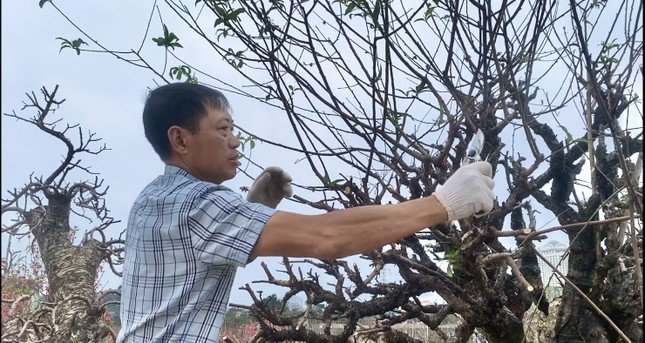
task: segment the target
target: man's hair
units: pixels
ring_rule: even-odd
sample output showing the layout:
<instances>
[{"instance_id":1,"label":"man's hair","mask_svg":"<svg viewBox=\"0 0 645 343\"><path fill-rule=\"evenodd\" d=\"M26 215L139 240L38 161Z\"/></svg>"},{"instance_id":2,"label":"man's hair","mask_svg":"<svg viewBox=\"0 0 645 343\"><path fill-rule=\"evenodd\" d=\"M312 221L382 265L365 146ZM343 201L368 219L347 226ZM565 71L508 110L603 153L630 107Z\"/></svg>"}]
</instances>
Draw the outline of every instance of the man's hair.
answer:
<instances>
[{"instance_id":1,"label":"man's hair","mask_svg":"<svg viewBox=\"0 0 645 343\"><path fill-rule=\"evenodd\" d=\"M208 107L215 109L230 111L229 102L221 92L202 85L187 83L172 83L157 88L151 91L146 100L143 112L143 120L145 136L161 159L165 162L171 155L171 147L166 133L170 127L176 125L187 129L194 133L198 132L198 124L200 119L207 114Z\"/></svg>"}]
</instances>

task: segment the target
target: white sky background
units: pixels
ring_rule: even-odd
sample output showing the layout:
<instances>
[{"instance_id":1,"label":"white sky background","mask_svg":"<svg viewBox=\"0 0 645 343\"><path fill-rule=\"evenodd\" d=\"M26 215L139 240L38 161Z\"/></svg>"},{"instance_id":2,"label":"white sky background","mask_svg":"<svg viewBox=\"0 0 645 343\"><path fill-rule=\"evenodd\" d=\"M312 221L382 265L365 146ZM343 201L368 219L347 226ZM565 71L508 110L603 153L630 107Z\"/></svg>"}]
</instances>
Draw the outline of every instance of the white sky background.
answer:
<instances>
[{"instance_id":1,"label":"white sky background","mask_svg":"<svg viewBox=\"0 0 645 343\"><path fill-rule=\"evenodd\" d=\"M111 232L115 237L124 229L131 204L142 188L163 171L163 164L144 137L141 115L148 87L155 88L150 71L135 68L108 55L83 53L79 57L70 48L59 53L60 42L56 37L77 38L81 35L48 5L41 9L36 1L2 1L2 113L16 112L31 117L34 112L21 112L22 102L27 100L25 93L33 91L40 97L39 89L45 85L50 91L58 84L60 97L66 99L55 118L62 116L67 124L80 123L83 129L95 132L110 149L97 156L87 155L84 160L110 187L105 200L112 216L123 221L113 226ZM20 187L26 183L31 172L35 170L35 175L48 175L57 167L65 148L62 143L50 137L33 126L2 115L2 196L7 197L6 190ZM95 7L90 11L86 6L100 6L110 2L65 1L60 3L82 26L109 46L127 47L135 45L145 31L145 22L138 19L147 17L151 5L147 2L135 2L128 5L132 12L123 11L122 5L103 8L103 14L97 18ZM272 108L227 94L232 105L235 123L249 129L261 129L287 137L291 136L289 126L280 127L277 119L268 112ZM287 152L262 154L266 147L258 143L253 151L253 160L263 166L282 165L296 180L308 167L303 163L293 165L298 156L292 156ZM259 261L268 261L275 271L277 258L260 259L238 272L231 298L233 303L250 303L250 296L236 288L265 276ZM250 186L252 181L241 173L237 178L224 184L235 190L244 185ZM313 213L312 209L285 200L278 209ZM117 287L121 279L106 272L103 277L107 287ZM213 64L221 64L221 69L235 75L225 63L216 58ZM260 169L250 166L247 171L252 175L257 175ZM91 225L79 220L80 233ZM5 255L7 237L3 235L2 254ZM124 43L119 45L116 37L124 38ZM19 246L26 247L26 237ZM94 16L83 16L84 10ZM12 247L19 245L14 239Z\"/></svg>"},{"instance_id":2,"label":"white sky background","mask_svg":"<svg viewBox=\"0 0 645 343\"><path fill-rule=\"evenodd\" d=\"M82 52L79 57L72 49L66 49L59 53L60 41L55 37L63 37L71 40L82 36L47 3L41 10L36 0L2 2L2 113L15 112L30 117L36 112L21 111L23 101L27 101L25 93L35 91L39 98L42 85L51 91L59 84L59 98L67 99L53 118L63 118L65 123L74 124L79 123L85 132L92 131L111 149L98 155L86 155L82 160L101 176L110 188L105 199L112 216L123 222L113 225L108 232L115 238L124 230L131 204L144 186L163 172L163 164L145 138L140 118L148 88L156 88L152 73L117 60L111 55ZM2 196L7 197L7 190L24 186L31 171L36 175L49 175L59 164L66 149L60 141L52 138L32 125L2 115ZM124 11L121 5L109 7L110 2L65 1L57 3L77 24L108 47L129 48L140 44L152 2L134 2L127 5L129 11ZM295 140L285 116L272 107L227 92L236 125L295 146ZM303 161L296 163L303 156L283 150L277 150L258 142L251 156L254 162L264 166L276 165L283 167L299 184L310 184L314 177L307 163ZM275 277L280 277L281 258L259 258L245 268L239 268L229 302L247 304L252 302L247 292L237 289L249 282L266 279L260 262L267 262ZM195 51L193 60L221 72L217 76L232 83L239 79L238 74L211 52L202 55ZM283 200L278 209L303 213L321 213L313 208ZM239 172L236 178L224 184L238 192L240 186L251 186L252 180ZM101 279L105 288L117 288L122 280L106 270ZM272 293L282 294L286 289L263 284L254 284L252 289L263 290L265 296ZM73 220L72 225L79 225L79 236L94 225L82 220ZM28 244L25 238L20 241L13 239L12 249L24 250ZM161 35L159 25L153 24L148 40ZM313 193L295 188L296 194L309 199ZM253 177L261 170L251 165L247 170ZM3 234L2 257L6 255L7 237ZM175 24L171 29L182 39L181 28ZM150 50L149 55L161 55L162 48ZM196 44L183 44L189 49ZM362 260L351 258L361 265Z\"/></svg>"},{"instance_id":3,"label":"white sky background","mask_svg":"<svg viewBox=\"0 0 645 343\"><path fill-rule=\"evenodd\" d=\"M105 200L112 216L123 221L113 226L111 233L115 237L124 229L130 207L134 199L144 186L163 171L163 165L145 139L141 122L141 113L148 86L154 88L153 75L149 71L133 67L109 55L83 52L79 57L72 49L65 49L59 54L60 42L56 37L74 39L82 36L47 3L41 10L37 0L19 1L2 1L2 113L14 111L30 116L32 112L21 112L22 102L26 100L25 92L35 91L39 97L39 89L44 85L51 91L56 84L60 84L59 97L67 99L58 113L63 115L64 122L72 124L79 123L85 131L95 132L111 150L96 156L88 155L84 159L105 181L110 188ZM37 175L48 175L58 164L65 147L33 126L2 116L2 196L6 197L6 190L23 186L32 170ZM74 21L108 47L128 49L139 45L144 33L152 2L134 1L126 5L109 2L77 1L56 2ZM291 143L295 139L283 115L271 106L227 93L232 105L236 124L259 134L282 139ZM298 184L311 184L312 174L306 162L295 163L301 156L287 151L273 149L264 144L258 144L253 152L252 159L262 166L279 165L290 173ZM276 277L281 275L274 270L280 269L279 258L260 258L245 268L238 271L230 301L234 303L250 304L250 297L238 288L246 283L265 278L260 262L267 261ZM232 83L244 84L235 71L212 52L201 54L196 50L192 61L220 72L217 76ZM278 208L304 213L316 213L313 209L285 200ZM250 186L252 181L243 174L225 184L237 191L241 185ZM102 277L106 287L117 287L121 280L108 272ZM160 36L159 20L155 16L148 39ZM264 289L264 295L281 290L253 284L254 289ZM557 221L538 221L538 228L555 226ZM183 42L180 25L169 26ZM548 238L567 242L564 234L553 234ZM148 49L148 56L161 55L162 49ZM296 188L296 194L311 199L310 193ZM260 169L249 167L248 174L257 175ZM80 233L90 225L79 221ZM4 257L7 238L3 236L2 253ZM496 183L505 189L505 182L501 177ZM191 48L195 45L191 42L184 47ZM507 194L500 194L500 199L504 199ZM172 21L166 16L165 21Z\"/></svg>"}]
</instances>

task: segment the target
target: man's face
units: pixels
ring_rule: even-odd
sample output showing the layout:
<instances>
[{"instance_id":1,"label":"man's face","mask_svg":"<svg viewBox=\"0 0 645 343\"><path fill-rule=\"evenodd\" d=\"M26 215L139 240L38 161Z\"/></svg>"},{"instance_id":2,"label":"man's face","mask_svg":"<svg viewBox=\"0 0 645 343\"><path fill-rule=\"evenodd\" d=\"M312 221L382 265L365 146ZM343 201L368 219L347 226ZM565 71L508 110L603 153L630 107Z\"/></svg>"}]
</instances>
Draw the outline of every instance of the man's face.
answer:
<instances>
[{"instance_id":1,"label":"man's face","mask_svg":"<svg viewBox=\"0 0 645 343\"><path fill-rule=\"evenodd\" d=\"M206 105L207 115L201 118L198 124L198 129L197 133L187 135L186 140L187 153L184 157L184 161L200 179L218 184L233 178L239 165L239 153L235 150L241 145L233 133L233 121L229 113L223 110L212 108Z\"/></svg>"}]
</instances>

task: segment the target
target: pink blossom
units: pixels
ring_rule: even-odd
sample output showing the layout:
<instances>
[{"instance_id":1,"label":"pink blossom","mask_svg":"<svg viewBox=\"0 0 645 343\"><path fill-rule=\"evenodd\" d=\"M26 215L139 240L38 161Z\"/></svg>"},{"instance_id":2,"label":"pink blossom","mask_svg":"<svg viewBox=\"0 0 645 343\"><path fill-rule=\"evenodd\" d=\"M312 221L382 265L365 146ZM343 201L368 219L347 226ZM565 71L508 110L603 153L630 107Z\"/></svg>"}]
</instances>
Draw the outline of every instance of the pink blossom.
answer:
<instances>
[{"instance_id":1,"label":"pink blossom","mask_svg":"<svg viewBox=\"0 0 645 343\"><path fill-rule=\"evenodd\" d=\"M112 321L110 316L110 312L109 311L105 311L104 315L104 319L107 324L110 324Z\"/></svg>"}]
</instances>

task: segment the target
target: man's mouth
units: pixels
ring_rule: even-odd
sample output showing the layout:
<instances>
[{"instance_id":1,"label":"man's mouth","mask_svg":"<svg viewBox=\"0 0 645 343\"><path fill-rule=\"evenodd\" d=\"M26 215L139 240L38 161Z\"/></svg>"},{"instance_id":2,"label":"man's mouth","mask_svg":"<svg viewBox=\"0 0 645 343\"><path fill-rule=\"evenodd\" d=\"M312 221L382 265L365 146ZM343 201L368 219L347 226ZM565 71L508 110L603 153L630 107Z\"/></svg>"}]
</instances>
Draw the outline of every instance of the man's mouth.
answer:
<instances>
[{"instance_id":1,"label":"man's mouth","mask_svg":"<svg viewBox=\"0 0 645 343\"><path fill-rule=\"evenodd\" d=\"M237 166L241 165L241 163L240 159L241 155L237 154L238 155L234 155L234 156L229 158L229 161L234 162Z\"/></svg>"}]
</instances>

